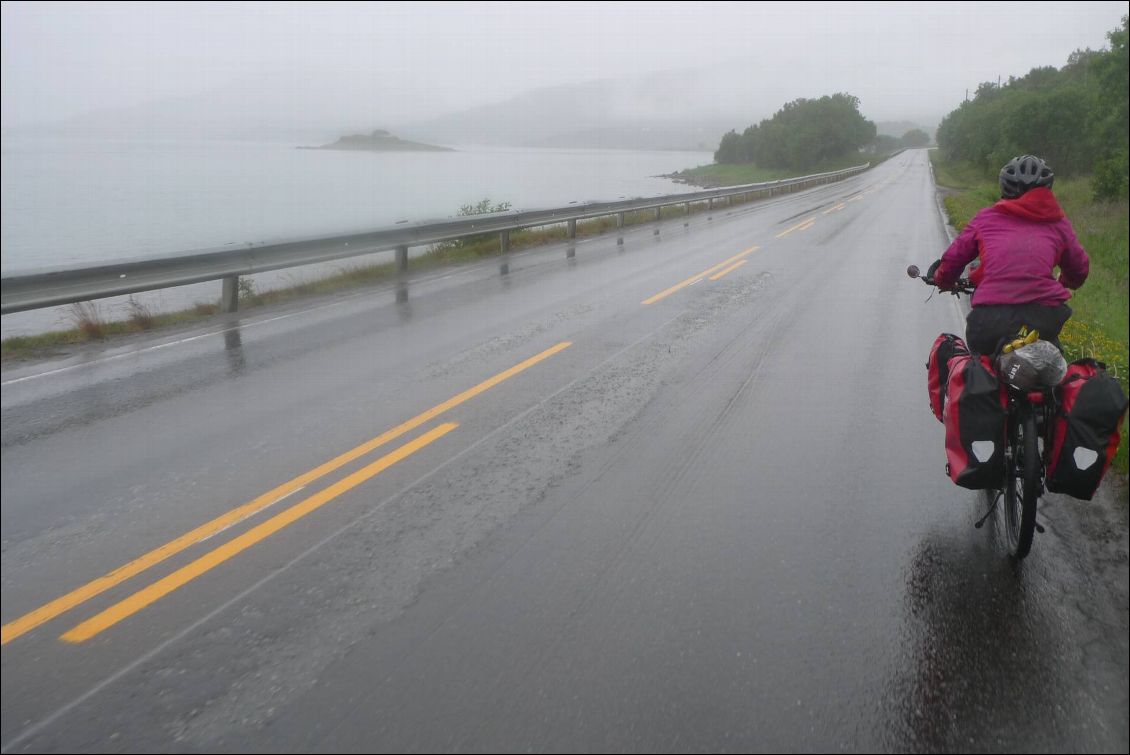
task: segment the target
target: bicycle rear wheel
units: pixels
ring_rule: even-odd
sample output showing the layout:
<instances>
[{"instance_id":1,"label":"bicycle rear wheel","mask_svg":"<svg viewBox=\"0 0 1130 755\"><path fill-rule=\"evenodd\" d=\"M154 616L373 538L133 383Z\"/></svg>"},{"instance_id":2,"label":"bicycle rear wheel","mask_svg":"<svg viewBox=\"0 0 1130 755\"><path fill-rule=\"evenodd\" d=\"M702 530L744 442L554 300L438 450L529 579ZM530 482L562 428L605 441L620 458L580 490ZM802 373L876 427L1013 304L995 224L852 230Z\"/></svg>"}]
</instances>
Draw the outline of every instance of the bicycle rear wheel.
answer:
<instances>
[{"instance_id":1,"label":"bicycle rear wheel","mask_svg":"<svg viewBox=\"0 0 1130 755\"><path fill-rule=\"evenodd\" d=\"M1040 459L1035 413L1026 408L1016 419L1014 426L1010 428L1009 436L1010 450L1005 485L1004 516L1010 553L1016 559L1022 559L1029 553L1034 536L1036 508L1040 492Z\"/></svg>"}]
</instances>

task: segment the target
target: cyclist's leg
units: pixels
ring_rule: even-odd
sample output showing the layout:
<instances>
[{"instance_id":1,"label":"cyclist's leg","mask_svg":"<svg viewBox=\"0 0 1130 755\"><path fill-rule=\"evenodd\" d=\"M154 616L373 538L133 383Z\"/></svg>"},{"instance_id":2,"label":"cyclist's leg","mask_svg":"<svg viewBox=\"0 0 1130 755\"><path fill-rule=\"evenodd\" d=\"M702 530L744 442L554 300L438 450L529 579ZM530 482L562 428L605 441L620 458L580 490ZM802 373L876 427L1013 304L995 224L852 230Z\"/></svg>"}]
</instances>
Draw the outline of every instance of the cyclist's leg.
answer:
<instances>
[{"instance_id":1,"label":"cyclist's leg","mask_svg":"<svg viewBox=\"0 0 1130 755\"><path fill-rule=\"evenodd\" d=\"M973 307L967 317L966 342L971 351L985 355L994 355L1003 341L1014 337L1018 328L1012 325L1015 305L984 305Z\"/></svg>"},{"instance_id":2,"label":"cyclist's leg","mask_svg":"<svg viewBox=\"0 0 1130 755\"><path fill-rule=\"evenodd\" d=\"M1035 304L1029 304L1018 307L1017 316L1026 325L1039 331L1041 339L1051 342L1063 351L1058 337L1065 324L1072 314L1072 310L1065 304L1054 306L1046 306Z\"/></svg>"},{"instance_id":3,"label":"cyclist's leg","mask_svg":"<svg viewBox=\"0 0 1130 755\"><path fill-rule=\"evenodd\" d=\"M1042 339L1052 343L1062 350L1058 336L1072 312L1068 305L1048 306L1033 304L1017 305L989 305L974 307L967 317L966 343L971 350L982 354L993 355L1006 342L1015 337L1022 326L1038 330Z\"/></svg>"}]
</instances>

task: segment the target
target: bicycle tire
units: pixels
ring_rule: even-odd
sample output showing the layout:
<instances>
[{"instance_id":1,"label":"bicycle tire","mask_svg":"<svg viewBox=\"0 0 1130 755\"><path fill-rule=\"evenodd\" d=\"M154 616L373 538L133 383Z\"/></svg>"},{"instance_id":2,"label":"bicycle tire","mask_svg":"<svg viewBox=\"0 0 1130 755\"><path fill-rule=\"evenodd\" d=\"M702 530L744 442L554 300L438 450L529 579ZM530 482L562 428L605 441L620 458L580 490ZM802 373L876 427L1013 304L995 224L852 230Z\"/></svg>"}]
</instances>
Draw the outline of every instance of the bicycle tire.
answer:
<instances>
[{"instance_id":1,"label":"bicycle tire","mask_svg":"<svg viewBox=\"0 0 1130 755\"><path fill-rule=\"evenodd\" d=\"M1039 452L1036 420L1034 412L1027 410L1017 419L1014 427L1010 428L1009 439L1011 451L1005 486L1004 515L1010 555L1017 560L1022 559L1030 552L1035 530L1036 507L1040 492L1040 468L1041 460Z\"/></svg>"}]
</instances>

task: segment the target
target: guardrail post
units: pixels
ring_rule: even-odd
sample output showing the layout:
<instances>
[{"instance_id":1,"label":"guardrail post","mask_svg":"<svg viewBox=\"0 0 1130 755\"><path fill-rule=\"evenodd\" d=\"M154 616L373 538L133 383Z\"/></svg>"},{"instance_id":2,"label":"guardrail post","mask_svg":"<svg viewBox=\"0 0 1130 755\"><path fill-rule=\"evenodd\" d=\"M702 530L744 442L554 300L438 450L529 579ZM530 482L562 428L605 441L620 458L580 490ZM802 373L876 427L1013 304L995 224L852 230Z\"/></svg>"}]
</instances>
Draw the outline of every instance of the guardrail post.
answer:
<instances>
[{"instance_id":1,"label":"guardrail post","mask_svg":"<svg viewBox=\"0 0 1130 755\"><path fill-rule=\"evenodd\" d=\"M222 312L234 312L238 311L238 307L239 275L227 276L222 279L222 283L221 304L220 308Z\"/></svg>"},{"instance_id":2,"label":"guardrail post","mask_svg":"<svg viewBox=\"0 0 1130 755\"><path fill-rule=\"evenodd\" d=\"M509 230L500 231L500 249L502 256L502 261L500 265L500 274L507 275L509 271L509 258L508 254L509 248Z\"/></svg>"},{"instance_id":3,"label":"guardrail post","mask_svg":"<svg viewBox=\"0 0 1130 755\"><path fill-rule=\"evenodd\" d=\"M620 212L616 214L616 224L618 231L617 245L623 245L623 239L622 230L625 224L625 212Z\"/></svg>"},{"instance_id":4,"label":"guardrail post","mask_svg":"<svg viewBox=\"0 0 1130 755\"><path fill-rule=\"evenodd\" d=\"M566 251L566 258L570 259L574 258L576 249L575 245L576 233L576 227L577 223L576 219L570 219L567 223L567 237L569 240L569 244Z\"/></svg>"},{"instance_id":5,"label":"guardrail post","mask_svg":"<svg viewBox=\"0 0 1130 755\"><path fill-rule=\"evenodd\" d=\"M222 280L221 308L228 313L238 311L240 278L255 274L265 267L305 265L318 260L326 250L338 253L355 242L360 241L346 251L357 255L394 250L397 273L405 272L407 251L422 238L442 237L450 239L528 227L567 223L571 241L575 236L575 219L617 217L617 225L622 234L627 212L658 208L656 226L663 220L662 206L684 206L684 227L689 227L689 216L705 198L711 212L718 206L713 200L726 196L728 207L744 201L758 200L858 175L869 168L869 164L803 178L794 182L769 182L695 195L693 200L681 194L596 204L586 207L568 207L519 213L512 219L491 221L489 232L479 225L479 220L462 219L425 224L409 229L386 227L360 235L344 235L260 245L249 255L243 250L205 250L218 256L203 255L188 268L166 272L163 257L77 269L3 278L0 312L4 314L118 295L136 290L138 280L146 280L147 291L206 280ZM501 235L503 273L509 272L508 234ZM232 275L232 268L244 272ZM623 235L617 241L623 246Z\"/></svg>"},{"instance_id":6,"label":"guardrail post","mask_svg":"<svg viewBox=\"0 0 1130 755\"><path fill-rule=\"evenodd\" d=\"M655 207L655 222L658 223L661 221L661 215L662 207ZM660 235L660 229L657 225L654 229L653 235Z\"/></svg>"}]
</instances>

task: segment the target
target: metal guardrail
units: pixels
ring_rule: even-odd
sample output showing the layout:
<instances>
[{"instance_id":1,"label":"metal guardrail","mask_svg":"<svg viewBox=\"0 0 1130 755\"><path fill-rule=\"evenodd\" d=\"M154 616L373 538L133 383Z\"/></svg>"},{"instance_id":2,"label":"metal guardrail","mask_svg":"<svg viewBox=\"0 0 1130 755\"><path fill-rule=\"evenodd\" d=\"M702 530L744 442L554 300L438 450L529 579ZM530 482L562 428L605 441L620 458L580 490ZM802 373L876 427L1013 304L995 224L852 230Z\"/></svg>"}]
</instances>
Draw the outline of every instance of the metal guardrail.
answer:
<instances>
[{"instance_id":1,"label":"metal guardrail","mask_svg":"<svg viewBox=\"0 0 1130 755\"><path fill-rule=\"evenodd\" d=\"M223 280L221 307L225 312L238 309L238 276L394 250L398 272L407 270L407 249L492 232L499 232L504 256L500 268L503 275L508 272L509 233L520 229L567 223L569 238L575 238L577 220L614 215L622 228L625 213L653 209L657 220L663 207L685 204L689 214L690 204L748 195L758 198L796 191L853 176L870 167L870 163L844 170L763 183L614 202L592 203L562 208L461 217L442 221L388 227L355 234L294 240L235 249L228 247L162 256L111 264L69 268L13 276L0 280L0 310L2 314L214 280Z\"/></svg>"}]
</instances>

